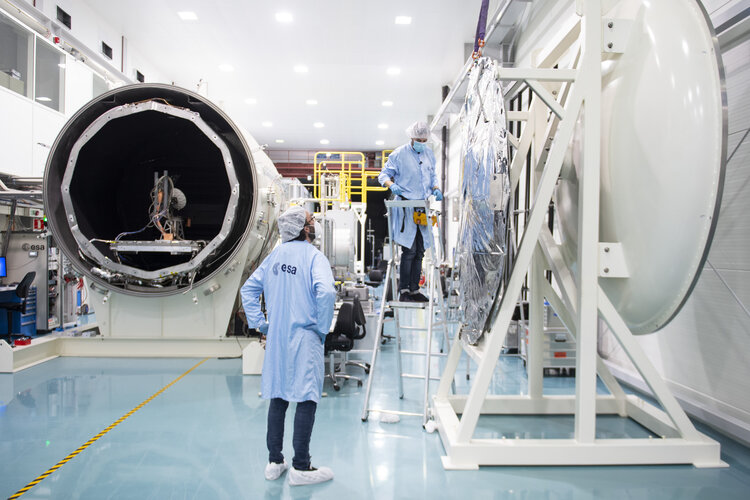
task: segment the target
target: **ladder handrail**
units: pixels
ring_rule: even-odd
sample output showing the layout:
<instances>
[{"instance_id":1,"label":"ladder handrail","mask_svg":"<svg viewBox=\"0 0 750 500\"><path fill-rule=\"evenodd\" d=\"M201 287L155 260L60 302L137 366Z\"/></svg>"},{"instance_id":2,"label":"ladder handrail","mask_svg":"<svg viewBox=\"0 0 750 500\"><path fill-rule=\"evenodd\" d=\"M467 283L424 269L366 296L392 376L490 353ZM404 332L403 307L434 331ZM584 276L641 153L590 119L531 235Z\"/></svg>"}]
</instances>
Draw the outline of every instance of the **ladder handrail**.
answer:
<instances>
[{"instance_id":1,"label":"ladder handrail","mask_svg":"<svg viewBox=\"0 0 750 500\"><path fill-rule=\"evenodd\" d=\"M427 345L425 349L425 365L424 388L422 406L422 423L424 427L429 419L428 395L430 378L430 368L432 356L438 356L432 352L433 326L440 326L443 330L444 338L451 346L446 321L446 308L440 276L440 261L437 257L438 249L434 243L430 248L430 259L429 302L424 305L428 312L427 327ZM382 411L379 409L369 408L369 403L377 358L377 351L381 343L389 280L394 300L398 291L396 279L396 267L401 264L397 256L397 246L393 240L390 221L388 224L389 244L391 251L391 258L388 263L386 274L383 284L384 288L379 315L376 337L361 419L366 422L370 411ZM399 308L393 306L396 329L397 357L399 389L399 396L403 399L403 379L405 375L401 366L401 330L399 318ZM426 212L430 210L430 200L385 200L389 220L393 208L424 208ZM435 302L436 294L439 300L439 320L435 318ZM383 410L384 413L393 413L388 410Z\"/></svg>"}]
</instances>

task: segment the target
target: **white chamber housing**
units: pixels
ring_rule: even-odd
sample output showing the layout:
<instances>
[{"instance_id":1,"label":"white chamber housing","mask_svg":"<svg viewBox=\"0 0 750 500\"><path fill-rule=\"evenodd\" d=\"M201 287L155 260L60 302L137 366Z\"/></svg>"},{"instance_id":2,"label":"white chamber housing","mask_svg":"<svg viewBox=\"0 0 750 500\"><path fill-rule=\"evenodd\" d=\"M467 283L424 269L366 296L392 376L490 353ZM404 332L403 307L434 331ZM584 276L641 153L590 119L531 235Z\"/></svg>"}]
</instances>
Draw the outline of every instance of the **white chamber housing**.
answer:
<instances>
[{"instance_id":1,"label":"white chamber housing","mask_svg":"<svg viewBox=\"0 0 750 500\"><path fill-rule=\"evenodd\" d=\"M74 115L62 129L50 152L44 179L45 208L53 238L74 267L85 276L100 331L104 337L210 339L224 337L242 279L266 256L277 242L276 216L284 201L278 173L270 159L250 136L244 133L218 107L194 92L168 85L140 84L115 89L92 100ZM182 227L180 238L163 239L152 214L165 215L153 194L164 186L158 195L170 198L173 188L180 191L168 211L173 223ZM169 177L170 184L157 180Z\"/></svg>"}]
</instances>

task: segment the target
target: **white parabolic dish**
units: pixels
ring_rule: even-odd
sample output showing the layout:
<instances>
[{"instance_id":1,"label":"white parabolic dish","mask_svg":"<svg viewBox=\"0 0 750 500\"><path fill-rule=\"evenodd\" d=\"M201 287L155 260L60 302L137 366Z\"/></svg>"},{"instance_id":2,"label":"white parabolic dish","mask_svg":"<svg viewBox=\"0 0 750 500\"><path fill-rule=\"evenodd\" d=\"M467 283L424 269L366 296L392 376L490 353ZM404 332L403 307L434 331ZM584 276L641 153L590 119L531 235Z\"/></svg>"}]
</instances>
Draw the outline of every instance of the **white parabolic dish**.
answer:
<instances>
[{"instance_id":1,"label":"white parabolic dish","mask_svg":"<svg viewBox=\"0 0 750 500\"><path fill-rule=\"evenodd\" d=\"M629 274L628 278L599 278L600 284L632 331L637 334L651 333L663 327L677 314L695 286L707 256L716 225L723 187L727 130L723 65L711 24L700 3L693 0L629 0L618 3L604 18L633 20L625 52L602 59L602 84L600 242L621 242ZM575 167L573 173L561 181L556 194L564 255L571 269L576 269L578 187L576 172L580 173L580 143L573 145L572 157Z\"/></svg>"}]
</instances>

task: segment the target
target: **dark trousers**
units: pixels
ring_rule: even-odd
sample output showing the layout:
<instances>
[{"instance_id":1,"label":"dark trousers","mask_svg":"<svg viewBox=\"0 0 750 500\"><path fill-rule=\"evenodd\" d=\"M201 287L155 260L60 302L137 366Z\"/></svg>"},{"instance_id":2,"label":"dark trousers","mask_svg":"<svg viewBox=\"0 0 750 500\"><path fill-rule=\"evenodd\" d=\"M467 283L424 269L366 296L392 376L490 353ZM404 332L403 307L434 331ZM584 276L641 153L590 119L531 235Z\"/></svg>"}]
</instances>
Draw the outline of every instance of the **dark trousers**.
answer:
<instances>
[{"instance_id":1,"label":"dark trousers","mask_svg":"<svg viewBox=\"0 0 750 500\"><path fill-rule=\"evenodd\" d=\"M293 446L295 453L292 464L297 470L306 470L310 468L309 444L314 423L317 403L313 401L297 402L295 414L293 440ZM280 398L275 398L270 400L267 425L267 445L269 452L269 462L281 463L285 460L282 453L284 430L284 421L289 402Z\"/></svg>"},{"instance_id":2,"label":"dark trousers","mask_svg":"<svg viewBox=\"0 0 750 500\"><path fill-rule=\"evenodd\" d=\"M402 250L400 268L400 277L399 292L406 290L416 293L419 289L419 285L422 269L422 261L425 250L421 232L418 227L411 249L402 245Z\"/></svg>"}]
</instances>

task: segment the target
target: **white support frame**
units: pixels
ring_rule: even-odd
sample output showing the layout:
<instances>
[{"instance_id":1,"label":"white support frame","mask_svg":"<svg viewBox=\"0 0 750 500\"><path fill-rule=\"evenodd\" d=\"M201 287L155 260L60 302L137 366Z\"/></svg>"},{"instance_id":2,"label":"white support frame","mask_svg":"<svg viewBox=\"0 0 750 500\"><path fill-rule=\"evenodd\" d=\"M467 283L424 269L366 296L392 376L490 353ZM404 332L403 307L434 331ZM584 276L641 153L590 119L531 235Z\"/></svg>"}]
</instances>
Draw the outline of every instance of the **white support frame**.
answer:
<instances>
[{"instance_id":1,"label":"white support frame","mask_svg":"<svg viewBox=\"0 0 750 500\"><path fill-rule=\"evenodd\" d=\"M601 1L582 0L581 19L559 38L559 42L545 51L541 68L500 70L499 79L525 83L536 93L527 116L528 124L518 141L518 152L511 166L511 180L517 183L527 150L534 144L533 163L536 185L534 202L495 321L479 346L468 346L460 340L453 343L436 396L431 401L446 454L442 459L445 469L475 469L481 465L562 465L693 464L698 467L724 467L718 443L697 432L598 283L600 158L601 88ZM580 112L584 115L583 168L579 183L579 207L578 274L574 278L544 222L548 207ZM530 301L529 392L527 396L488 395L488 390L521 287L529 269L532 294ZM542 388L542 344L541 313L545 297L577 340L576 369L576 392L574 396L544 396ZM574 414L575 432L573 439L478 439L473 437L481 414L507 415L524 414ZM626 395L597 353L598 317L604 319L660 403L662 410L633 395ZM596 439L596 415L613 414L634 419L652 432L655 438ZM469 395L452 395L450 389L464 349L479 365ZM575 69L550 69L564 53L577 44L580 32L580 53L574 59ZM541 81L563 83L556 100ZM611 395L596 395L597 375L610 390ZM545 269L552 269L559 293L544 278ZM547 122L549 111L555 115Z\"/></svg>"}]
</instances>

